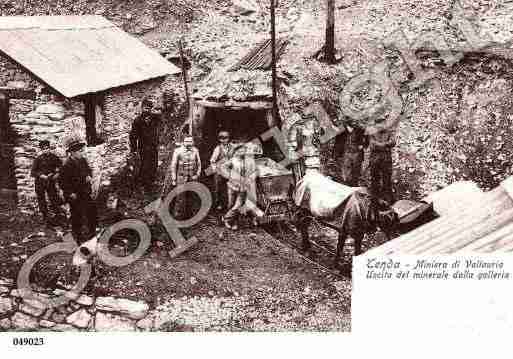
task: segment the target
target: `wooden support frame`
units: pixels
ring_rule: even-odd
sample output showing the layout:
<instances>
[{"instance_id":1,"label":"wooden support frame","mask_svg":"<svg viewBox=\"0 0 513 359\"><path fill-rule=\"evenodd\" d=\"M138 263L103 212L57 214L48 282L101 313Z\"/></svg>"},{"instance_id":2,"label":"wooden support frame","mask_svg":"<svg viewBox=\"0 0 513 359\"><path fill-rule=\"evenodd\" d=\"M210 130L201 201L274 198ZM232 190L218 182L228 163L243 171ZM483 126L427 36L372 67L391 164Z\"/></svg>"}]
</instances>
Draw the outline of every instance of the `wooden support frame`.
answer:
<instances>
[{"instance_id":1,"label":"wooden support frame","mask_svg":"<svg viewBox=\"0 0 513 359\"><path fill-rule=\"evenodd\" d=\"M272 102L262 101L251 101L239 102L233 101L219 102L204 100L194 100L194 103L200 106L206 107L217 108L225 108L236 107L243 108L245 107L256 110L265 110L273 108Z\"/></svg>"}]
</instances>

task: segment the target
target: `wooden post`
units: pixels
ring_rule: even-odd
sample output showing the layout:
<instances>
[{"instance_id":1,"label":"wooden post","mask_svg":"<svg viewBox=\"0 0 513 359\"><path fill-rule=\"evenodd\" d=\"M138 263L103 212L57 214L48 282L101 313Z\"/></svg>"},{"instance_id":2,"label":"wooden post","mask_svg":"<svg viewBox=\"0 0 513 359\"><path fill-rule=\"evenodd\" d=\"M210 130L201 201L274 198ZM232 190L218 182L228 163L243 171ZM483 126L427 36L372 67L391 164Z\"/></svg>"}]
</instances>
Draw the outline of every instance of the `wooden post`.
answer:
<instances>
[{"instance_id":1,"label":"wooden post","mask_svg":"<svg viewBox=\"0 0 513 359\"><path fill-rule=\"evenodd\" d=\"M325 59L328 63L332 64L336 62L335 55L335 0L327 0L327 13L326 28L325 51Z\"/></svg>"},{"instance_id":2,"label":"wooden post","mask_svg":"<svg viewBox=\"0 0 513 359\"><path fill-rule=\"evenodd\" d=\"M85 114L86 136L86 141L89 146L93 146L97 144L96 127L96 98L95 94L88 94L84 96Z\"/></svg>"},{"instance_id":3,"label":"wooden post","mask_svg":"<svg viewBox=\"0 0 513 359\"><path fill-rule=\"evenodd\" d=\"M271 0L271 40L272 62L272 111L273 121L276 125L278 123L277 116L278 112L277 111L277 85L276 62L277 62L276 55L276 32L275 25L276 27L275 20L275 0Z\"/></svg>"},{"instance_id":4,"label":"wooden post","mask_svg":"<svg viewBox=\"0 0 513 359\"><path fill-rule=\"evenodd\" d=\"M178 44L181 61L182 73L184 85L187 104L187 111L189 118L189 135L192 136L193 121L192 110L187 80L187 73L185 61L183 52L182 41L180 40L179 39Z\"/></svg>"},{"instance_id":5,"label":"wooden post","mask_svg":"<svg viewBox=\"0 0 513 359\"><path fill-rule=\"evenodd\" d=\"M9 97L4 94L3 95L0 91L0 143L7 142L8 142L9 122Z\"/></svg>"}]
</instances>

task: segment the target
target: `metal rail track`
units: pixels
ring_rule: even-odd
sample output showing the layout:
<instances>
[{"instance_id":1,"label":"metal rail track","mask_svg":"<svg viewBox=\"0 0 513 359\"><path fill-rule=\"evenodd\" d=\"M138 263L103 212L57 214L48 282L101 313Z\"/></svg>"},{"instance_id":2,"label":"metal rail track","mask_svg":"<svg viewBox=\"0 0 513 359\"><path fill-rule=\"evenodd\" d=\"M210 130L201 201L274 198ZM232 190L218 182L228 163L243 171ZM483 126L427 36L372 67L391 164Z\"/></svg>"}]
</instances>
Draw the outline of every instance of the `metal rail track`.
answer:
<instances>
[{"instance_id":1,"label":"metal rail track","mask_svg":"<svg viewBox=\"0 0 513 359\"><path fill-rule=\"evenodd\" d=\"M289 223L285 222L277 222L269 224L263 225L262 228L275 239L283 245L291 249L295 250L298 255L306 262L316 267L322 271L340 279L346 279L350 276L351 270L347 268L347 263L339 261L338 266L343 270L339 271L332 269L333 259L335 255L335 251L310 239L311 246L310 253L310 258L303 254L297 239L298 235Z\"/></svg>"}]
</instances>

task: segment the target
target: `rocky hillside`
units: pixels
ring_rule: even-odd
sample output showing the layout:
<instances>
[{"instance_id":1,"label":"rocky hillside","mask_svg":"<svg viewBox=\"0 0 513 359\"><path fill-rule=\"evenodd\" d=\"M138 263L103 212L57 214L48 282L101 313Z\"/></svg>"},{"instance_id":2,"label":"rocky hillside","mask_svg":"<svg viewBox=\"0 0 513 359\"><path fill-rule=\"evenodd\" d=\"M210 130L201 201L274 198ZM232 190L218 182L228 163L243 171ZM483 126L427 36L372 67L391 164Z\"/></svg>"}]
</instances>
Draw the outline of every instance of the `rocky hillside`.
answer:
<instances>
[{"instance_id":1,"label":"rocky hillside","mask_svg":"<svg viewBox=\"0 0 513 359\"><path fill-rule=\"evenodd\" d=\"M405 107L399 134L399 145L395 154L395 176L398 195L419 197L459 179L474 179L485 189L493 187L512 172L508 159L513 149L508 131L511 120L509 99L513 88L509 76L511 64L505 57L481 56L478 50L469 48L468 36L453 20L465 18L478 38L487 40L503 48L509 48L513 32L512 20L513 4L507 0L454 1L431 0L422 2L411 0L337 0L337 45L342 63L332 67L320 65L313 59L303 58L305 52L285 55L280 67L298 89L312 89L323 97L330 113L338 116L341 110L336 98L343 84L360 71L385 58L391 67L391 75L399 88ZM0 3L0 15L81 14L101 14L158 50L177 56L176 40L183 38L187 59L192 63L191 72L193 87L214 70L239 58L253 45L268 35L269 19L266 1L255 1L256 8L239 7L236 0L151 0L132 2L116 0L50 0L45 2L32 0L19 1L7 0ZM436 51L423 57L417 53L422 68L434 70L437 78L411 91L408 86L415 76L400 57L397 49L383 47L383 43L397 30L401 30L410 42L434 32L441 34L450 48L467 48L461 61L447 65ZM311 36L307 47L313 51L322 46L325 5L323 0L279 0L277 12L279 34L297 35L301 39L306 33ZM183 104L183 90L178 96L178 102Z\"/></svg>"}]
</instances>

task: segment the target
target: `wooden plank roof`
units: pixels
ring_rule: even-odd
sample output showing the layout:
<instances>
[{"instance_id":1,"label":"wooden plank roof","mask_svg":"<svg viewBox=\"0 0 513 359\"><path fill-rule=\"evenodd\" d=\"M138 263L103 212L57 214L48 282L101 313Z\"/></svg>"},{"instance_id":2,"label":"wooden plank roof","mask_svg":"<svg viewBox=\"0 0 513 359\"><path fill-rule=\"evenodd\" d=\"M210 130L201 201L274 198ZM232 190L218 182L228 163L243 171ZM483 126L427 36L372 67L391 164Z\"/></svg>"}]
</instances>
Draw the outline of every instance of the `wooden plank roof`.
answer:
<instances>
[{"instance_id":1,"label":"wooden plank roof","mask_svg":"<svg viewBox=\"0 0 513 359\"><path fill-rule=\"evenodd\" d=\"M241 69L248 70L270 70L272 63L272 54L271 39L267 39L260 42L254 47L238 62L228 69L228 71L236 71ZM278 60L282 55L288 42L287 37L284 37L276 39L276 56Z\"/></svg>"},{"instance_id":2,"label":"wooden plank roof","mask_svg":"<svg viewBox=\"0 0 513 359\"><path fill-rule=\"evenodd\" d=\"M382 245L367 251L363 256L396 255L430 255L464 253L500 253L513 251L513 175L507 179L497 188L482 195L479 202L472 205L460 206L455 202L455 210Z\"/></svg>"},{"instance_id":3,"label":"wooden plank roof","mask_svg":"<svg viewBox=\"0 0 513 359\"><path fill-rule=\"evenodd\" d=\"M180 69L167 61L156 51L150 49L137 39L129 35L101 16L87 15L83 16L40 16L26 17L22 16L0 17L0 53L17 63L40 80L64 96L69 98L88 93L103 91L112 88L131 84L180 72Z\"/></svg>"}]
</instances>

